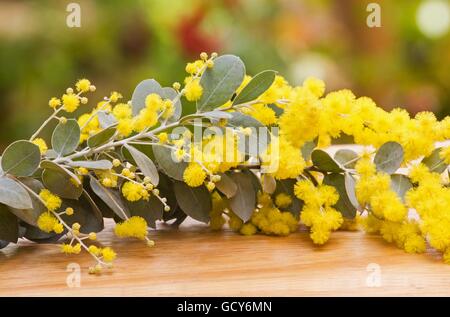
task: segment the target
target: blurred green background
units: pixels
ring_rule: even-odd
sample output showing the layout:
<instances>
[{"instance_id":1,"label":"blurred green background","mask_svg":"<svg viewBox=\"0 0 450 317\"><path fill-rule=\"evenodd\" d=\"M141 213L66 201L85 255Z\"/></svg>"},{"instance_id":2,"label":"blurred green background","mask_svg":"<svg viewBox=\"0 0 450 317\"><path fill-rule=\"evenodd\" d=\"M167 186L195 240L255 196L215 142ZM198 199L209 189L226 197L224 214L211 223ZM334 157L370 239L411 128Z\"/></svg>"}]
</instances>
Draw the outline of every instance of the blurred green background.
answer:
<instances>
[{"instance_id":1,"label":"blurred green background","mask_svg":"<svg viewBox=\"0 0 450 317\"><path fill-rule=\"evenodd\" d=\"M375 1L351 0L332 1L326 0L136 0L73 1L81 5L81 28L69 28L66 24L66 7L71 1L38 1L0 0L0 150L16 139L27 138L50 113L47 103L50 97L60 95L79 78L88 77L98 88L96 93L89 95L91 106L112 90L119 90L127 101L135 85L142 79L154 77L164 85L183 80L185 63L195 58L201 51L236 54L241 56L247 66L247 72L252 75L264 69L277 69L293 84L300 84L305 77L313 75L326 81L328 89L352 88L357 95L368 95L387 110L400 105L413 113L423 110L433 110L441 117L450 112L450 10L448 0L427 0ZM370 28L366 25L367 5L370 1L380 3L382 28Z\"/></svg>"}]
</instances>

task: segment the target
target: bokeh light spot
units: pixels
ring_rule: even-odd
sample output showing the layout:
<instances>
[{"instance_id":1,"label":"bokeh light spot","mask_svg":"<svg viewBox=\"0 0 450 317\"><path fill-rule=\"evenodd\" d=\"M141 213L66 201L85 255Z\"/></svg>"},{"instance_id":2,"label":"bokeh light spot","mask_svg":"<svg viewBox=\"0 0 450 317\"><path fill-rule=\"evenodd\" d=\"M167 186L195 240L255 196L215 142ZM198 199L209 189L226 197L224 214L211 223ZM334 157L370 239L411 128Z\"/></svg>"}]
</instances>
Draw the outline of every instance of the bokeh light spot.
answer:
<instances>
[{"instance_id":1,"label":"bokeh light spot","mask_svg":"<svg viewBox=\"0 0 450 317\"><path fill-rule=\"evenodd\" d=\"M417 25L420 31L426 36L432 38L436 38L441 37L446 34L450 27L450 7L449 3L445 0L424 0L420 5L417 11L416 18Z\"/></svg>"}]
</instances>

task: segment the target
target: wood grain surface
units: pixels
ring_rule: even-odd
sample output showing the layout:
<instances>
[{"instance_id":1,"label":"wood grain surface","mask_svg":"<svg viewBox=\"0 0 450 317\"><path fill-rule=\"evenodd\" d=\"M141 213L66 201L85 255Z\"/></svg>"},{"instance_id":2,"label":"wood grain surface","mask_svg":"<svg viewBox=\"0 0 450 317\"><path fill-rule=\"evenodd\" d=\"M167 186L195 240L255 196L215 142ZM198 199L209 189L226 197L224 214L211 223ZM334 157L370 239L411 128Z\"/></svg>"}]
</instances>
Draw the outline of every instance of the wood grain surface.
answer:
<instances>
[{"instance_id":1,"label":"wood grain surface","mask_svg":"<svg viewBox=\"0 0 450 317\"><path fill-rule=\"evenodd\" d=\"M157 245L149 249L141 241L117 239L112 233L111 222L105 231L99 234L99 241L114 248L119 255L114 268L98 276L88 275L88 267L94 262L88 254L68 256L60 254L57 245L37 245L22 240L18 246L10 246L0 251L0 295L5 296L168 296L285 296L321 295L330 296L402 295L409 296L432 295L450 295L450 266L443 264L440 255L430 252L419 255L410 255L385 242L381 238L358 232L336 232L326 246L318 247L313 245L305 232L300 231L287 237L271 237L260 235L245 237L229 231L212 232L204 226L190 221L183 225L180 231L165 228L150 233ZM70 262L81 268L80 287L73 287L72 271L66 271Z\"/></svg>"}]
</instances>

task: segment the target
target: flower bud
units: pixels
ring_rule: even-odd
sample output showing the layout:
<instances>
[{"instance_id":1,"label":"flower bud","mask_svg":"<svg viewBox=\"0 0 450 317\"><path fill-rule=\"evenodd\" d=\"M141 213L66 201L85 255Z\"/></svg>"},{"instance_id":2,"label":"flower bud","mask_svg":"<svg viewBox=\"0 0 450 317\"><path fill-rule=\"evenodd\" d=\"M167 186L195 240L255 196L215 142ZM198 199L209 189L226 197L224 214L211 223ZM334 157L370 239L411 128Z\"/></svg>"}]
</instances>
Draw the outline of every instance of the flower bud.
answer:
<instances>
[{"instance_id":1,"label":"flower bud","mask_svg":"<svg viewBox=\"0 0 450 317\"><path fill-rule=\"evenodd\" d=\"M118 159L114 159L112 162L113 166L116 167L120 166L121 164L120 160Z\"/></svg>"}]
</instances>

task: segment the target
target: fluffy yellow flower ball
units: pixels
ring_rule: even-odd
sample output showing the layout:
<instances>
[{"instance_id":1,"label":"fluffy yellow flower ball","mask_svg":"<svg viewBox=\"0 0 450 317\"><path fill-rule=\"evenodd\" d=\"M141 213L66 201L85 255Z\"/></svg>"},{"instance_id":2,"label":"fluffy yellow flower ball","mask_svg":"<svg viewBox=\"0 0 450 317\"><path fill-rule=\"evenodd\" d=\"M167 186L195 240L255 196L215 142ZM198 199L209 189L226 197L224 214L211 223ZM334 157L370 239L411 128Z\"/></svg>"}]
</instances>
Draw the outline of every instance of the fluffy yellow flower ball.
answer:
<instances>
[{"instance_id":1,"label":"fluffy yellow flower ball","mask_svg":"<svg viewBox=\"0 0 450 317\"><path fill-rule=\"evenodd\" d=\"M48 190L46 189L42 189L39 194L40 198L42 199L45 204L46 208L50 211L55 211L61 207L62 201L59 197L55 195Z\"/></svg>"},{"instance_id":2,"label":"fluffy yellow flower ball","mask_svg":"<svg viewBox=\"0 0 450 317\"><path fill-rule=\"evenodd\" d=\"M137 238L141 240L145 239L147 235L147 223L144 218L137 216L133 216L125 221L117 224L116 225L114 230L116 235L123 238L126 237L130 237Z\"/></svg>"},{"instance_id":3,"label":"fluffy yellow flower ball","mask_svg":"<svg viewBox=\"0 0 450 317\"><path fill-rule=\"evenodd\" d=\"M203 93L203 88L200 84L200 80L198 79L194 79L189 81L186 85L184 89L185 91L185 96L188 101L196 101L200 99Z\"/></svg>"},{"instance_id":4,"label":"fluffy yellow flower ball","mask_svg":"<svg viewBox=\"0 0 450 317\"><path fill-rule=\"evenodd\" d=\"M113 114L117 120L126 119L128 119L132 117L132 110L129 104L120 103L115 106L114 107L112 111Z\"/></svg>"},{"instance_id":5,"label":"fluffy yellow flower ball","mask_svg":"<svg viewBox=\"0 0 450 317\"><path fill-rule=\"evenodd\" d=\"M81 244L79 243L74 244L76 245L67 244L63 243L62 245L61 243L61 252L67 254L79 254L81 251Z\"/></svg>"},{"instance_id":6,"label":"fluffy yellow flower ball","mask_svg":"<svg viewBox=\"0 0 450 317\"><path fill-rule=\"evenodd\" d=\"M183 179L185 183L191 187L197 187L203 184L207 175L206 173L201 166L197 163L191 162L185 170L183 174Z\"/></svg>"},{"instance_id":7,"label":"fluffy yellow flower ball","mask_svg":"<svg viewBox=\"0 0 450 317\"><path fill-rule=\"evenodd\" d=\"M54 215L49 212L43 212L39 217L37 221L38 228L45 232L49 232L48 233L53 231L58 234L63 232L64 229L62 225Z\"/></svg>"},{"instance_id":8,"label":"fluffy yellow flower ball","mask_svg":"<svg viewBox=\"0 0 450 317\"><path fill-rule=\"evenodd\" d=\"M82 92L86 92L90 91L91 83L88 79L82 79L78 81L75 86L77 90L77 91Z\"/></svg>"},{"instance_id":9,"label":"fluffy yellow flower ball","mask_svg":"<svg viewBox=\"0 0 450 317\"><path fill-rule=\"evenodd\" d=\"M122 193L123 195L127 200L132 202L137 201L144 197L148 197L148 193L144 187L143 185L129 181L123 184L122 189Z\"/></svg>"},{"instance_id":10,"label":"fluffy yellow flower ball","mask_svg":"<svg viewBox=\"0 0 450 317\"><path fill-rule=\"evenodd\" d=\"M75 111L79 107L80 103L80 100L78 96L74 94L64 94L62 98L63 105L63 109L67 112L71 113Z\"/></svg>"}]
</instances>

